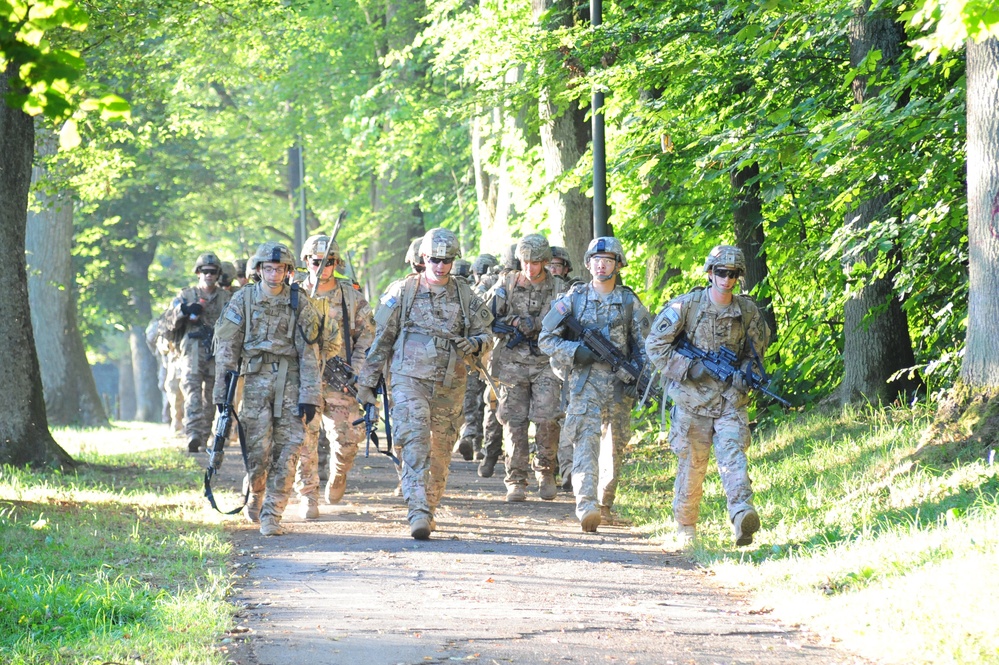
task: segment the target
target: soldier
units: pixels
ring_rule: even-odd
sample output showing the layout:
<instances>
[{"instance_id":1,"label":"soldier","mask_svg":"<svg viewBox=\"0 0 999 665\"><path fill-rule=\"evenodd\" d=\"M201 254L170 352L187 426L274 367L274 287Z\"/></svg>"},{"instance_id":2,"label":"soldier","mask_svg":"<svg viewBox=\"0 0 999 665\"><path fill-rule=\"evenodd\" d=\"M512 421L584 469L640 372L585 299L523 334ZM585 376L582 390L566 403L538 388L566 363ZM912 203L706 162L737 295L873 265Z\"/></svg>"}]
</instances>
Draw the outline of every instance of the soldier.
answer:
<instances>
[{"instance_id":1,"label":"soldier","mask_svg":"<svg viewBox=\"0 0 999 665\"><path fill-rule=\"evenodd\" d=\"M238 259L234 262L235 270L234 283L233 292L246 285L248 281L247 270L247 259Z\"/></svg>"},{"instance_id":2,"label":"soldier","mask_svg":"<svg viewBox=\"0 0 999 665\"><path fill-rule=\"evenodd\" d=\"M227 291L231 294L234 290L233 285L236 273L236 268L234 263L226 261L222 262L221 273L218 284L219 286Z\"/></svg>"},{"instance_id":3,"label":"soldier","mask_svg":"<svg viewBox=\"0 0 999 665\"><path fill-rule=\"evenodd\" d=\"M745 452L750 443L747 388L742 371L732 375L730 384L723 382L707 372L699 360L692 361L675 351L675 343L683 335L693 345L705 351L716 352L723 346L735 353L743 371L756 355L762 359L770 339L770 330L756 304L748 297L732 293L746 267L744 253L735 246L719 245L711 250L703 267L709 283L670 301L657 317L646 343L648 357L668 380L667 393L673 402L670 420L669 443L678 460L673 502L678 538L685 546L695 538L704 477L713 443L722 483L726 493L728 513L738 546L750 545L761 522L752 502L753 496Z\"/></svg>"},{"instance_id":4,"label":"soldier","mask_svg":"<svg viewBox=\"0 0 999 665\"><path fill-rule=\"evenodd\" d=\"M486 383L477 372L469 372L467 378L463 406L464 423L462 427L457 449L466 461L474 459L481 461L485 456L483 449L483 425L484 407L488 404L486 392ZM473 291L483 299L497 277L489 272L497 264L496 258L490 254L481 254L471 263L471 271L474 278ZM502 428L495 419L495 409L489 409L491 416L487 425L487 448L492 451L494 460L498 458L502 448Z\"/></svg>"},{"instance_id":5,"label":"soldier","mask_svg":"<svg viewBox=\"0 0 999 665\"><path fill-rule=\"evenodd\" d=\"M650 317L646 308L631 290L619 285L617 278L620 268L627 265L621 243L614 237L599 237L591 241L584 256L584 262L593 276L592 282L577 284L555 302L544 320L539 340L540 350L550 355L553 367L566 384L568 403L561 438L573 443L572 483L576 501L576 513L584 532L595 532L601 521L612 524L615 519L611 510L616 493L621 452L631 436L630 415L634 400L625 386L635 384L630 376L622 377L581 342L576 341L564 322L569 315L574 316L584 328L598 329L623 355L644 364L645 339L650 325Z\"/></svg>"},{"instance_id":6,"label":"soldier","mask_svg":"<svg viewBox=\"0 0 999 665\"><path fill-rule=\"evenodd\" d=\"M407 252L407 262L414 273L422 273L425 269L425 265L423 257L420 254L420 248L422 241L422 237L413 240Z\"/></svg>"},{"instance_id":7,"label":"soldier","mask_svg":"<svg viewBox=\"0 0 999 665\"><path fill-rule=\"evenodd\" d=\"M217 256L210 252L199 255L193 269L199 280L196 286L183 289L174 300L164 316L167 328L179 343L179 363L180 385L184 402L184 433L187 439L189 452L197 452L205 446L210 435L213 415L211 406L215 377L215 360L212 348L213 326L229 300L230 294L218 286L222 265Z\"/></svg>"},{"instance_id":8,"label":"soldier","mask_svg":"<svg viewBox=\"0 0 999 665\"><path fill-rule=\"evenodd\" d=\"M500 383L497 419L503 425L507 496L507 502L525 501L529 464L529 424L534 422L536 449L533 465L541 499L548 500L556 498L557 490L554 478L558 445L561 383L553 372L548 357L536 347L542 320L549 310L554 299L565 290L564 282L547 271L546 266L552 256L547 239L539 234L529 234L517 243L517 255L523 269L506 273L487 294L486 301L494 318L493 331L499 335L492 357L491 372ZM513 327L515 332L496 331L497 322Z\"/></svg>"},{"instance_id":9,"label":"soldier","mask_svg":"<svg viewBox=\"0 0 999 665\"><path fill-rule=\"evenodd\" d=\"M322 360L324 364L335 356L339 356L354 368L356 374L374 337L375 326L372 311L360 292L336 277L335 270L341 259L340 246L325 235L315 235L305 241L301 256L310 273L302 288L310 294L315 287L313 302L323 324ZM352 467L364 430L352 424L359 416L359 404L353 396L326 386L324 381L322 419L317 418L306 426L305 444L298 466L296 489L301 497L303 517L311 519L319 516L318 505L319 484L324 475L328 480L323 493L328 504L334 504L340 501L345 491L348 473ZM320 424L327 434L325 445L320 437ZM318 273L325 255L328 264ZM334 461L330 470L331 453Z\"/></svg>"},{"instance_id":10,"label":"soldier","mask_svg":"<svg viewBox=\"0 0 999 665\"><path fill-rule=\"evenodd\" d=\"M248 461L247 475L244 481L251 494L243 513L250 522L260 522L260 533L266 536L282 535L281 519L293 484L296 465L304 438L304 425L315 417L321 389L318 339L320 334L318 315L306 296L301 293L297 284L288 285L286 279L295 269L293 257L284 245L274 242L264 242L247 265L258 276L257 284L239 290L230 301L215 328L217 358L215 402L220 408L226 393L225 372L237 368L244 383L240 419L246 430Z\"/></svg>"},{"instance_id":11,"label":"soldier","mask_svg":"<svg viewBox=\"0 0 999 665\"><path fill-rule=\"evenodd\" d=\"M475 281L471 271L471 264L469 261L462 259L456 259L454 262L451 276L460 278L466 281L470 285L474 285Z\"/></svg>"},{"instance_id":12,"label":"soldier","mask_svg":"<svg viewBox=\"0 0 999 665\"><path fill-rule=\"evenodd\" d=\"M451 450L461 418L461 394L464 389L468 363L475 364L492 345L488 329L492 315L464 281L449 278L453 262L460 254L457 237L449 230L438 228L427 232L421 243L420 252L426 263L426 272L412 274L392 284L382 297L375 316L377 326L374 340L358 378L358 399L366 404L376 404L375 390L387 363L391 376L392 403L391 414L394 438L402 463L401 478L403 495L408 505L408 519L412 538L425 540L436 527L434 515L445 490Z\"/></svg>"},{"instance_id":13,"label":"soldier","mask_svg":"<svg viewBox=\"0 0 999 665\"><path fill-rule=\"evenodd\" d=\"M563 247L557 246L552 246L552 259L548 266L549 271L554 275L563 279L569 287L580 282L579 279L571 276L572 266L568 252Z\"/></svg>"}]
</instances>

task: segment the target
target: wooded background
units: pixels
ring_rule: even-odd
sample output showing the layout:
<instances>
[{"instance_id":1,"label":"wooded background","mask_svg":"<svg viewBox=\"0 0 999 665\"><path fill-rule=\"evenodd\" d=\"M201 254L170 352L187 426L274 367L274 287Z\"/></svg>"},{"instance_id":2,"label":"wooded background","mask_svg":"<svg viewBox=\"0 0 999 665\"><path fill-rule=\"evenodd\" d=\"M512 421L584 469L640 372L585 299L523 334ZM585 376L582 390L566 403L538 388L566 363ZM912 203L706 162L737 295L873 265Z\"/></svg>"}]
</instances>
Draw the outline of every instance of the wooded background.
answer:
<instances>
[{"instance_id":1,"label":"wooded background","mask_svg":"<svg viewBox=\"0 0 999 665\"><path fill-rule=\"evenodd\" d=\"M602 25L591 26L588 6L559 0L401 1L145 0L70 2L16 0L0 6L2 83L0 232L8 282L27 283L32 326L25 332L27 305L17 287L0 294L0 351L24 354L24 364L5 363L0 380L20 393L0 432L0 459L55 423L106 423L85 358L115 362L135 385L134 419L159 419L155 372L142 332L180 287L194 282L193 261L203 251L245 259L261 241L302 242L295 223L304 216L308 233L329 231L342 208L350 212L339 238L370 297L401 274L409 241L436 225L457 230L465 255L497 254L524 233L539 231L569 250L578 276L592 229L591 93L605 91L610 224L629 252L624 277L652 310L703 281L703 257L718 242L737 243L750 258L745 286L767 310L776 337L768 358L782 392L798 407L824 400L886 402L938 395L960 381L995 388L999 379L999 7L985 0L896 2L791 0L699 2L627 1L604 3ZM303 151L303 189L295 186L293 149ZM33 391L44 382L44 413Z\"/></svg>"}]
</instances>

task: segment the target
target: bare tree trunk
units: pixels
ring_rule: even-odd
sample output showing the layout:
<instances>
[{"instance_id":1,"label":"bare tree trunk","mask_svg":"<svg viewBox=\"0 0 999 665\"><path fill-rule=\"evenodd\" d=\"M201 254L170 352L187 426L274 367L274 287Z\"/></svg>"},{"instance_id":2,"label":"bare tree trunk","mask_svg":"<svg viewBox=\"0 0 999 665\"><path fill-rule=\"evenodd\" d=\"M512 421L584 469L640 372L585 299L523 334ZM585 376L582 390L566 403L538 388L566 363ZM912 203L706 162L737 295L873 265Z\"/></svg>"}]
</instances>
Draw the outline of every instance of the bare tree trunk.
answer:
<instances>
[{"instance_id":1,"label":"bare tree trunk","mask_svg":"<svg viewBox=\"0 0 999 665\"><path fill-rule=\"evenodd\" d=\"M558 108L552 100L551 91L541 90L539 102L539 111L541 123L541 137L547 180L553 183L573 169L586 151L591 139L591 128L585 117L585 112L575 103L568 109ZM589 242L593 237L593 216L592 201L576 186L564 192L555 192L549 195L549 205L553 244L560 244L566 248L580 279L587 281L590 277L582 259ZM545 27L552 28L570 24L572 4L566 0L532 0L532 10L536 21L541 21L545 12L554 7L562 9L567 21Z\"/></svg>"},{"instance_id":2,"label":"bare tree trunk","mask_svg":"<svg viewBox=\"0 0 999 665\"><path fill-rule=\"evenodd\" d=\"M74 282L71 261L73 226L73 203L65 194L52 195L41 189L35 195L40 212L28 211L26 237L26 258L28 266L28 286L34 336L41 371L47 414L50 424L103 427L109 424L95 384L77 324ZM36 155L45 156L55 155L57 137L53 131L45 130L44 138L37 141ZM33 185L46 179L45 167L37 164L32 173Z\"/></svg>"},{"instance_id":3,"label":"bare tree trunk","mask_svg":"<svg viewBox=\"0 0 999 665\"><path fill-rule=\"evenodd\" d=\"M118 359L118 409L117 420L122 421L134 421L136 414L136 402L134 378L131 359L131 352L129 348L129 352Z\"/></svg>"},{"instance_id":4,"label":"bare tree trunk","mask_svg":"<svg viewBox=\"0 0 999 665\"><path fill-rule=\"evenodd\" d=\"M730 177L734 199L733 215L736 244L745 254L747 266L745 280L745 288L748 293L768 278L768 268L766 254L763 248L765 238L759 182L755 180L759 175L759 163L732 172ZM771 343L777 339L777 326L770 295L764 292L755 298L772 333Z\"/></svg>"},{"instance_id":5,"label":"bare tree trunk","mask_svg":"<svg viewBox=\"0 0 999 665\"><path fill-rule=\"evenodd\" d=\"M844 376L839 395L841 403L891 401L902 393L916 391L922 381L904 375L890 382L890 377L900 370L914 366L915 362L906 315L894 290L893 279L897 269L892 269L886 276L869 278L846 302L844 312ZM891 66L900 55L903 35L893 16L881 10L870 12L870 0L865 0L856 9L849 30L851 64L856 68L873 49L880 50L882 57L879 66ZM856 230L864 229L874 221L892 215L890 186L874 184L866 194L867 198L848 216L846 224ZM879 90L867 84L866 76L858 76L853 83L854 96L858 104L878 96ZM878 259L877 252L867 252L858 259L872 266ZM857 260L848 253L844 260L848 276ZM900 252L896 247L884 258L897 265Z\"/></svg>"},{"instance_id":6,"label":"bare tree trunk","mask_svg":"<svg viewBox=\"0 0 999 665\"><path fill-rule=\"evenodd\" d=\"M961 379L972 386L999 387L999 40L992 38L977 44L970 41L967 45L967 140L970 280L968 325L965 354L961 370Z\"/></svg>"},{"instance_id":7,"label":"bare tree trunk","mask_svg":"<svg viewBox=\"0 0 999 665\"><path fill-rule=\"evenodd\" d=\"M131 325L129 332L130 360L135 410L132 419L144 422L161 422L162 395L158 385L158 365L145 340L145 327L153 317L151 306L148 271L155 254L156 240L151 240L148 248L133 248L125 258L125 269L129 276L130 290L130 305L141 323Z\"/></svg>"},{"instance_id":8,"label":"bare tree trunk","mask_svg":"<svg viewBox=\"0 0 999 665\"><path fill-rule=\"evenodd\" d=\"M3 101L9 90L8 81L18 62L8 62L6 71L0 73L0 205L0 270L5 272L4 287L0 292L0 359L0 383L4 390L4 405L0 412L0 464L45 466L68 469L75 466L75 462L54 440L49 431L44 400L42 382L32 331L25 257L25 240L28 200L34 144L34 126L31 117L19 110L14 110Z\"/></svg>"}]
</instances>

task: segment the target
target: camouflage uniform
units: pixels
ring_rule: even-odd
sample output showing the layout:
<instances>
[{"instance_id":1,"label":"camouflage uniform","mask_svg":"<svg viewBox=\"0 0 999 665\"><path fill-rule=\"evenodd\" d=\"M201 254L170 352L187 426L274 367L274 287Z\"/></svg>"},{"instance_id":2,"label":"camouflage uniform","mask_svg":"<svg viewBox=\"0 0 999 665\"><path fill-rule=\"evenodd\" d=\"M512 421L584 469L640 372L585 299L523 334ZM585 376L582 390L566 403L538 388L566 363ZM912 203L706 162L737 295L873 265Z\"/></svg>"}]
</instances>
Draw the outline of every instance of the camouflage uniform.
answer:
<instances>
[{"instance_id":1,"label":"camouflage uniform","mask_svg":"<svg viewBox=\"0 0 999 665\"><path fill-rule=\"evenodd\" d=\"M216 373L215 360L211 345L212 328L229 300L230 294L221 287L217 287L210 293L199 286L182 289L164 315L165 325L179 342L177 367L184 404L183 428L189 451L195 452L206 445L211 433L213 411L211 398L213 391ZM213 266L221 272L221 263L213 254L202 254L196 263L195 274L203 267ZM199 313L185 313L194 304L202 307Z\"/></svg>"},{"instance_id":2,"label":"camouflage uniform","mask_svg":"<svg viewBox=\"0 0 999 665\"><path fill-rule=\"evenodd\" d=\"M531 421L535 424L535 452L533 467L543 499L553 499L556 491L554 477L557 466L556 454L558 449L561 383L552 370L549 358L537 348L537 336L541 329L541 321L548 312L554 299L566 289L562 280L543 270L543 280L538 284L532 283L525 273L510 271L487 293L486 302L495 320L517 327L526 339L511 349L506 346L514 334L501 335L492 355L491 373L498 380L500 393L496 419L503 425L508 500L523 500L523 489L527 487L530 449L528 431ZM551 255L547 241L542 235L530 234L517 245L521 261L547 261Z\"/></svg>"},{"instance_id":3,"label":"camouflage uniform","mask_svg":"<svg viewBox=\"0 0 999 665\"><path fill-rule=\"evenodd\" d=\"M695 380L688 376L693 362L674 350L674 343L684 334L693 345L705 351L717 351L723 346L733 351L741 362L752 357L749 343L762 358L769 342L770 331L759 309L750 298L735 294L731 303L723 308L712 303L707 289L699 288L670 301L657 317L646 343L648 357L668 381L667 393L672 402L669 437L670 448L678 457L677 475L674 485L673 512L679 527L696 526L711 446L714 445L721 480L726 493L729 518L734 524L737 516L753 508L752 491L745 452L750 443L747 393L708 374Z\"/></svg>"},{"instance_id":4,"label":"camouflage uniform","mask_svg":"<svg viewBox=\"0 0 999 665\"><path fill-rule=\"evenodd\" d=\"M621 453L629 440L631 432L630 416L635 399L626 395L621 377L612 372L608 364L598 361L583 365L574 361L582 342L575 341L562 321L571 312L583 327L599 330L625 355L644 364L645 339L650 325L650 314L633 291L617 284L607 295L600 295L590 283L576 285L554 303L551 312L545 317L539 343L541 350L551 356L552 366L563 379L568 402L560 440L573 443L572 483L576 501L576 513L586 531L595 531L601 513L608 514L616 496ZM599 517L588 529L587 518L594 513ZM623 253L618 249L619 261L624 266ZM591 248L603 237L591 241ZM618 248L620 244L611 238Z\"/></svg>"},{"instance_id":5,"label":"camouflage uniform","mask_svg":"<svg viewBox=\"0 0 999 665\"><path fill-rule=\"evenodd\" d=\"M355 397L329 387L324 382L322 419L317 418L306 425L305 443L299 463L295 489L301 497L317 498L320 481L324 475L329 480L325 492L328 503L336 503L341 498L364 432L363 427L351 424L362 415ZM322 359L323 363L335 356L345 359L343 312L346 306L350 343L350 362L356 374L363 364L365 354L374 337L375 326L371 309L361 293L342 280L338 280L336 288L329 292L317 295L312 301L324 323ZM323 446L320 436L321 425L329 440ZM303 286L306 291L311 291L311 281L307 280ZM331 453L334 460L332 471L330 467Z\"/></svg>"},{"instance_id":6,"label":"camouflage uniform","mask_svg":"<svg viewBox=\"0 0 999 665\"><path fill-rule=\"evenodd\" d=\"M232 298L215 328L217 367L215 402L220 404L225 398L225 371L238 368L243 382L243 401L239 416L247 434L248 466L246 480L252 495L245 514L252 520L258 510L262 533L268 523L278 527L292 488L296 464L304 438L304 428L299 406L320 404L321 380L318 341L320 320L309 299L294 286L284 285L278 295L268 296L261 283L241 288ZM277 246L287 253L287 249L275 243L264 243L254 260L265 250Z\"/></svg>"},{"instance_id":7,"label":"camouflage uniform","mask_svg":"<svg viewBox=\"0 0 999 665\"><path fill-rule=\"evenodd\" d=\"M463 280L451 279L442 287L430 287L422 274L412 274L392 284L382 297L375 316L376 334L358 378L358 386L374 390L388 363L392 395L391 418L395 445L402 463L401 475L402 493L408 505L408 517L414 537L423 538L416 530L416 523L430 524L445 490L452 448L461 418L462 394L468 369L456 350L455 341L462 338L472 341L480 355L490 348L491 338L487 331L492 316ZM435 257L437 243L447 244L452 258L457 252L457 240L450 231L435 229L428 232L421 247L421 254Z\"/></svg>"}]
</instances>

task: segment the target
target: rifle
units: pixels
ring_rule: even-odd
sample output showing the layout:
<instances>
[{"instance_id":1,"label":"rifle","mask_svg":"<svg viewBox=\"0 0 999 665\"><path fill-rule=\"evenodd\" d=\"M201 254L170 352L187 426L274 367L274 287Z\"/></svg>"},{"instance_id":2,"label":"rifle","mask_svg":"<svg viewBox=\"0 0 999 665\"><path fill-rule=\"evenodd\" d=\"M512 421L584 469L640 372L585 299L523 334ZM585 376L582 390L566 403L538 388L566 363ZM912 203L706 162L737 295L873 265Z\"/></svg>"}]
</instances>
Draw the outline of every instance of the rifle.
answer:
<instances>
[{"instance_id":1,"label":"rifle","mask_svg":"<svg viewBox=\"0 0 999 665\"><path fill-rule=\"evenodd\" d=\"M234 404L237 388L239 374L238 370L227 370L226 375L226 392L222 410L217 417L214 430L212 446L209 450L209 459L204 478L204 495L216 511L228 515L236 514L246 505L249 495L249 485L247 484L242 505L230 511L224 513L217 506L210 484L211 479L221 467L224 457L224 446L230 435L232 423L236 422L238 436L245 468L248 467L245 433L236 413Z\"/></svg>"},{"instance_id":2,"label":"rifle","mask_svg":"<svg viewBox=\"0 0 999 665\"><path fill-rule=\"evenodd\" d=\"M516 348L520 344L524 342L529 343L531 355L539 355L537 343L537 339L530 339L525 336L523 332L511 325L503 323L495 319L492 324L492 332L504 335L512 335L505 345L505 348L510 349Z\"/></svg>"},{"instance_id":3,"label":"rifle","mask_svg":"<svg viewBox=\"0 0 999 665\"><path fill-rule=\"evenodd\" d=\"M614 344L598 331L583 327L576 317L569 313L563 320L567 328L576 335L579 340L603 362L608 363L615 374L627 384L635 383L635 395L638 399L637 406L642 407L651 404L661 404L663 399L661 387L657 385L656 376L647 362L644 366L626 357Z\"/></svg>"},{"instance_id":4,"label":"rifle","mask_svg":"<svg viewBox=\"0 0 999 665\"><path fill-rule=\"evenodd\" d=\"M728 383L732 376L737 373L741 374L745 382L751 389L756 390L777 401L786 407L791 407L789 402L770 390L770 377L766 374L761 361L750 339L750 347L753 357L745 370L739 369L737 354L726 347L722 346L718 351L712 352L705 351L693 345L684 333L675 343L675 350L681 355L692 360L699 360L710 374L720 381Z\"/></svg>"},{"instance_id":5,"label":"rifle","mask_svg":"<svg viewBox=\"0 0 999 665\"><path fill-rule=\"evenodd\" d=\"M207 324L203 323L196 329L187 333L187 337L191 339L199 340L202 346L204 346L210 357L212 354L212 346L214 335L214 328Z\"/></svg>"},{"instance_id":6,"label":"rifle","mask_svg":"<svg viewBox=\"0 0 999 665\"><path fill-rule=\"evenodd\" d=\"M314 298L319 285L319 279L329 262L330 252L333 243L347 215L347 210L345 209L340 212L325 252L317 274L316 280L311 289L310 297Z\"/></svg>"},{"instance_id":7,"label":"rifle","mask_svg":"<svg viewBox=\"0 0 999 665\"><path fill-rule=\"evenodd\" d=\"M379 440L377 430L379 420L377 410L374 405L362 405L364 412L364 416L352 422L352 426L357 426L364 422L366 441L365 457L369 457L370 445L373 442L377 451L390 457L399 466L399 460L392 452L392 439L388 408L388 399L384 378L381 378L376 387L376 394L383 395L386 442L386 449L382 450L379 446ZM323 372L323 377L328 386L338 391L345 391L353 397L357 398L356 378L352 367L339 356L335 356L326 362Z\"/></svg>"}]
</instances>

